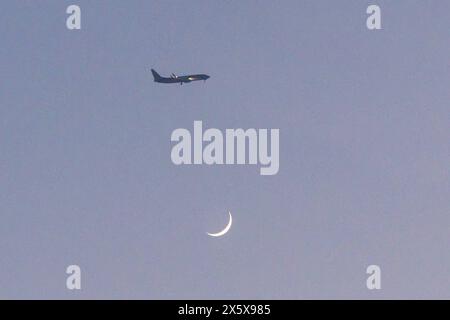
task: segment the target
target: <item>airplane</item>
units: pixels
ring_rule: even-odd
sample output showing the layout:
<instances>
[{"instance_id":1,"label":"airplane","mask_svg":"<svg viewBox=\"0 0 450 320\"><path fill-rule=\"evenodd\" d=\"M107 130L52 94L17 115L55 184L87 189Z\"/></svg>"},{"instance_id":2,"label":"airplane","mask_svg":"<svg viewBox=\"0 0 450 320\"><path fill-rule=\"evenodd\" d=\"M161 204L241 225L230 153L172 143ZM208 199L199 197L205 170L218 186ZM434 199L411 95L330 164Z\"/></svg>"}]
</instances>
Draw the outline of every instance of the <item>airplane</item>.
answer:
<instances>
[{"instance_id":1,"label":"airplane","mask_svg":"<svg viewBox=\"0 0 450 320\"><path fill-rule=\"evenodd\" d=\"M180 83L180 85L194 81L203 80L205 81L211 77L205 74L199 74L180 76L176 76L176 75L172 73L170 77L163 77L158 74L154 69L151 69L154 79L155 82L162 83Z\"/></svg>"}]
</instances>

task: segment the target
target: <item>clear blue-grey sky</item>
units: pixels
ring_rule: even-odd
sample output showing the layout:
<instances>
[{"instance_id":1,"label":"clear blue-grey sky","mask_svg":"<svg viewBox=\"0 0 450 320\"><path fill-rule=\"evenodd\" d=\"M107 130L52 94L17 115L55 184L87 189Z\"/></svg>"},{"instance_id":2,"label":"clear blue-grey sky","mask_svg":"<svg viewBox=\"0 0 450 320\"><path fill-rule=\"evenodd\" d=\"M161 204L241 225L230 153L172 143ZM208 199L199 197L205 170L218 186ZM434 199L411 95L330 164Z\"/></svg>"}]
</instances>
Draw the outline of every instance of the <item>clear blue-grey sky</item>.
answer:
<instances>
[{"instance_id":1,"label":"clear blue-grey sky","mask_svg":"<svg viewBox=\"0 0 450 320\"><path fill-rule=\"evenodd\" d=\"M446 0L363 1L142 1L2 1L0 18L0 298L64 299L93 298L192 298L291 298L450 298L450 143L450 2ZM257 166L174 166L170 158L172 130L192 127L194 120L201 120L206 128L280 128L280 172L274 176L260 176ZM182 86L154 84L151 66L163 74L208 73L212 79ZM82 291L67 291L65 268L72 263L82 268ZM82 8L82 30L66 30L66 7L74 2ZM382 31L369 31L366 27L367 5L377 3L382 9ZM369 291L366 287L366 266L378 264L382 271L382 290ZM234 223L226 237L209 238L204 232L220 230L226 223L228 210L233 213Z\"/></svg>"}]
</instances>

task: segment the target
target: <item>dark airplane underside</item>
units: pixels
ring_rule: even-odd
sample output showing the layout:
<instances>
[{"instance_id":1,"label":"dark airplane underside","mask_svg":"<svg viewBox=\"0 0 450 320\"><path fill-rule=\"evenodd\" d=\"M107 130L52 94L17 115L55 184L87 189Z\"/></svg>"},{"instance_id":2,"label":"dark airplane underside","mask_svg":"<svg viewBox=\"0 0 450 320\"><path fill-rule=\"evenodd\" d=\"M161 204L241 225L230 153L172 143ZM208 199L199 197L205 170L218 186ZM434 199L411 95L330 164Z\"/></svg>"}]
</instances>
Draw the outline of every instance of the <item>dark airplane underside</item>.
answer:
<instances>
[{"instance_id":1,"label":"dark airplane underside","mask_svg":"<svg viewBox=\"0 0 450 320\"><path fill-rule=\"evenodd\" d=\"M180 85L194 81L204 80L205 81L211 77L205 74L200 74L181 76L177 76L173 74L169 77L163 77L158 74L154 69L151 69L154 79L155 82L162 83L172 84L173 83L180 83Z\"/></svg>"}]
</instances>

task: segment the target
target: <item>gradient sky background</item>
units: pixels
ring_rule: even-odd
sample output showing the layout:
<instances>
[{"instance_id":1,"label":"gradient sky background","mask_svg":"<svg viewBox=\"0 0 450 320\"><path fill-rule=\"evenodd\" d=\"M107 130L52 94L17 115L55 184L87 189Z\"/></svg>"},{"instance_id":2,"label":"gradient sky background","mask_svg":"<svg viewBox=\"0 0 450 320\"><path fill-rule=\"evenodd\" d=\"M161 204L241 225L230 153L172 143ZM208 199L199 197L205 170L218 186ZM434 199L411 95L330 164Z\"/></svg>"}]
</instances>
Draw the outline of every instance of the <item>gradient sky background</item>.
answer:
<instances>
[{"instance_id":1,"label":"gradient sky background","mask_svg":"<svg viewBox=\"0 0 450 320\"><path fill-rule=\"evenodd\" d=\"M450 141L450 1L361 1L76 1L1 1L0 22L0 298L64 299L93 298L208 299L227 298L365 298L450 298ZM280 170L277 176L260 176L258 166L173 166L170 157L170 133L177 128L192 128L194 120L202 120L205 128L280 128ZM197 73L211 74L210 80L181 86L155 84L149 69L153 67L163 75ZM66 290L66 266L77 263L82 269L82 291L75 292ZM381 6L383 31L369 31L366 27L366 6L375 3ZM66 6L76 3L82 7L82 31L66 30ZM366 266L378 263L382 270L382 291L369 291L366 287ZM204 233L219 230L226 224L229 209L235 221L227 236L215 240Z\"/></svg>"}]
</instances>

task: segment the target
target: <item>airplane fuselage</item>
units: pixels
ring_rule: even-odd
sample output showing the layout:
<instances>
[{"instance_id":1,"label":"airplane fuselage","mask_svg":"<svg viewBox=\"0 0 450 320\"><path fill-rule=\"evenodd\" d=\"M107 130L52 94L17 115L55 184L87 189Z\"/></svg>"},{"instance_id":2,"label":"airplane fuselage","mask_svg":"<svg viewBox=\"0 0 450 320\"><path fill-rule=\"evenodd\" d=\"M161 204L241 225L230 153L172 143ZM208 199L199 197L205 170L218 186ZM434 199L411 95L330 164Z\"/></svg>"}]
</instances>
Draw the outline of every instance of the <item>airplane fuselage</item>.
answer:
<instances>
[{"instance_id":1,"label":"airplane fuselage","mask_svg":"<svg viewBox=\"0 0 450 320\"><path fill-rule=\"evenodd\" d=\"M154 76L154 81L160 83L169 83L167 84L176 83L181 83L179 84L187 83L195 81L203 80L205 81L211 77L205 74L198 74L181 76L177 76L173 75L170 77L163 77L158 74L152 69L152 72Z\"/></svg>"}]
</instances>

